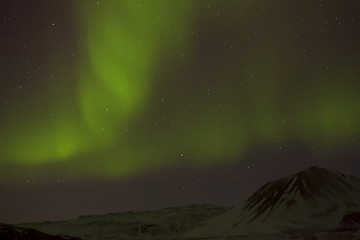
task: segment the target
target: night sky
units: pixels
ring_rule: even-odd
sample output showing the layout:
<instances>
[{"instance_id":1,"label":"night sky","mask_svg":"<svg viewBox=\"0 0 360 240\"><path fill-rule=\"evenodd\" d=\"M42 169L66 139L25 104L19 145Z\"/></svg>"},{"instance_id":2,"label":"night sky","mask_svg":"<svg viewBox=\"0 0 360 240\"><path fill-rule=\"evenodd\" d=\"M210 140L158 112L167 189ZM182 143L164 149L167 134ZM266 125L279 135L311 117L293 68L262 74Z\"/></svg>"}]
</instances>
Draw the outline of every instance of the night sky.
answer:
<instances>
[{"instance_id":1,"label":"night sky","mask_svg":"<svg viewBox=\"0 0 360 240\"><path fill-rule=\"evenodd\" d=\"M211 203L228 206L237 205L267 181L302 170L313 165L337 170L360 177L360 1L355 0L130 0L0 0L0 222L15 223L73 218L80 215L99 214L129 210L153 209L196 203Z\"/></svg>"}]
</instances>

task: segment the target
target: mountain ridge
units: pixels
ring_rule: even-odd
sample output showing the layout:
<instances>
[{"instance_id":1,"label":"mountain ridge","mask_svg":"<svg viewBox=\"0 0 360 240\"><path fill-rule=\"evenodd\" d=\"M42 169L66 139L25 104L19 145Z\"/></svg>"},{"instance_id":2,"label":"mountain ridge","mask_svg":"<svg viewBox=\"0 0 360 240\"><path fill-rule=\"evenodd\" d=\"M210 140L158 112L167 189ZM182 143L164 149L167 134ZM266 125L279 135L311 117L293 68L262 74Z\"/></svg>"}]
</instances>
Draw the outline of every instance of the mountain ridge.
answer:
<instances>
[{"instance_id":1,"label":"mountain ridge","mask_svg":"<svg viewBox=\"0 0 360 240\"><path fill-rule=\"evenodd\" d=\"M34 223L24 223L19 225L22 226L36 229L49 234L68 234L88 240L94 239L130 239L139 238L143 239L152 238L168 238L171 236L177 236L194 228L198 223L215 216L220 215L232 208L230 207L222 207L211 204L193 204L183 206L164 208L159 210L147 211L130 211L115 213L110 213L103 215L95 215L79 216L78 218L63 221Z\"/></svg>"}]
</instances>

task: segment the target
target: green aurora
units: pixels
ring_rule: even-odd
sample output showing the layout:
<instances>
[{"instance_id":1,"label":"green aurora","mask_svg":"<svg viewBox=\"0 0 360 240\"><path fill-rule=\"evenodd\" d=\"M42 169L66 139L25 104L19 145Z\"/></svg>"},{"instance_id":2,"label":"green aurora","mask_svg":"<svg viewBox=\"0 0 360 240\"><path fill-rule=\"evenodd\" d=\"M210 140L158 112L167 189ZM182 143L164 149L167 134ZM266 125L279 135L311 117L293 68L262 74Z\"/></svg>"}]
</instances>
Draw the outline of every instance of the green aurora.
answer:
<instances>
[{"instance_id":1,"label":"green aurora","mask_svg":"<svg viewBox=\"0 0 360 240\"><path fill-rule=\"evenodd\" d=\"M266 1L159 1L109 0L104 1L79 1L73 4L74 13L79 19L75 25L79 34L77 41L78 51L70 80L55 76L53 86L46 89L43 102L20 110L8 109L1 130L0 160L3 165L11 163L19 169L26 166L33 167L59 166L69 177L81 175L95 176L122 177L162 167L176 166L178 159L185 158L193 165L221 164L225 161L243 161L245 155L253 146L283 148L294 142L301 142L309 147L316 146L315 155L331 154L339 147L339 139L351 139L360 133L360 82L360 67L351 49L344 46L356 46L356 40L339 35L335 28L321 34L316 33L322 22L305 11L300 14L293 12L286 16L278 13L284 9L292 9L286 5L273 10L267 7L273 4ZM301 14L313 24L308 30L301 27ZM65 58L58 57L52 68L68 63Z\"/></svg>"}]
</instances>

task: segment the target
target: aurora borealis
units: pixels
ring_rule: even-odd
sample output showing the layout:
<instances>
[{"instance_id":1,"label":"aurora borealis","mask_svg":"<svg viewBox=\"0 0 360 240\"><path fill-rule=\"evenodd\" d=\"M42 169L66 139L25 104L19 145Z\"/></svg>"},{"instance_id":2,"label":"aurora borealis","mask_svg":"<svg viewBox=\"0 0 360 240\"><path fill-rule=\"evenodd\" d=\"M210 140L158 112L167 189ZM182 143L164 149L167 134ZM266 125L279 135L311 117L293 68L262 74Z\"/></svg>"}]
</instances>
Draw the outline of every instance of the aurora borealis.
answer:
<instances>
[{"instance_id":1,"label":"aurora borealis","mask_svg":"<svg viewBox=\"0 0 360 240\"><path fill-rule=\"evenodd\" d=\"M0 42L1 79L0 84L0 152L1 180L5 186L1 193L8 194L9 186L31 186L36 189L55 185L63 181L71 186L75 182L111 182L136 181L145 175L150 176L145 188L153 185L154 179L173 171L195 176L199 172L204 185L208 175L203 173L204 169L226 169L232 172L224 182L234 179L234 170L243 177L251 169L253 177L262 182L272 174L300 166L306 167L312 164L341 168L354 173L359 166L360 100L360 1L311 1L257 0L253 1L189 0L121 0L35 1L5 0L1 4ZM5 214L0 218L20 221L35 216L30 214L11 218ZM186 184L174 181L181 189L176 191L180 194ZM181 181L197 187L194 179L186 180ZM228 202L209 197L204 201ZM206 196L209 189L202 191L200 187L197 191ZM275 168L273 173L263 173L270 170L269 165ZM67 215L45 215L56 218Z\"/></svg>"}]
</instances>

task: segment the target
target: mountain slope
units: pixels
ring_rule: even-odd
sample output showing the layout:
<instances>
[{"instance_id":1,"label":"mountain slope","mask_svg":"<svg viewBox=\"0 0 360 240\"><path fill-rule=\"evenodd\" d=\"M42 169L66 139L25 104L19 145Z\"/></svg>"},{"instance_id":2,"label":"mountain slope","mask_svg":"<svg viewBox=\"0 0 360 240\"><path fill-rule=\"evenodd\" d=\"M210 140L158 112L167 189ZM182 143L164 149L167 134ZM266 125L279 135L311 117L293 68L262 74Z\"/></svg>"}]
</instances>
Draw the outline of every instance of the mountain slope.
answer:
<instances>
[{"instance_id":1,"label":"mountain slope","mask_svg":"<svg viewBox=\"0 0 360 240\"><path fill-rule=\"evenodd\" d=\"M347 176L339 172L316 167L312 167L303 171L275 181L267 183L240 205L229 211L225 214L214 218L186 234L186 236L193 237L215 235L222 236L231 235L265 233L276 233L284 231L303 230L323 230L337 228L339 220L345 215L360 210L360 180L352 176Z\"/></svg>"}]
</instances>

